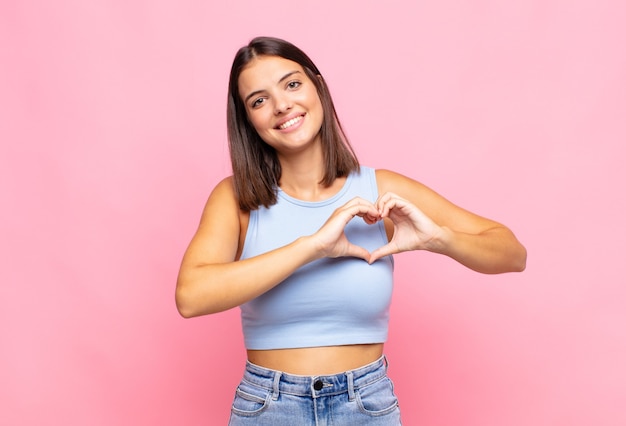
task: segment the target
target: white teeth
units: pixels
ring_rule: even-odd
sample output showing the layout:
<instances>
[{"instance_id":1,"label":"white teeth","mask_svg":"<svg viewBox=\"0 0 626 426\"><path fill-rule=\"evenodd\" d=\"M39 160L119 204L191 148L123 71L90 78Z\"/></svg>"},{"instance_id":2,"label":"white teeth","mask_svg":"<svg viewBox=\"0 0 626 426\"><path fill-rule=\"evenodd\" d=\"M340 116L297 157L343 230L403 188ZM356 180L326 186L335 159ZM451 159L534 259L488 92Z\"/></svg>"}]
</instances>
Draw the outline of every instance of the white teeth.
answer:
<instances>
[{"instance_id":1,"label":"white teeth","mask_svg":"<svg viewBox=\"0 0 626 426\"><path fill-rule=\"evenodd\" d=\"M302 116L298 116L298 117L292 119L286 122L279 126L279 129L285 129L299 122L303 118Z\"/></svg>"}]
</instances>

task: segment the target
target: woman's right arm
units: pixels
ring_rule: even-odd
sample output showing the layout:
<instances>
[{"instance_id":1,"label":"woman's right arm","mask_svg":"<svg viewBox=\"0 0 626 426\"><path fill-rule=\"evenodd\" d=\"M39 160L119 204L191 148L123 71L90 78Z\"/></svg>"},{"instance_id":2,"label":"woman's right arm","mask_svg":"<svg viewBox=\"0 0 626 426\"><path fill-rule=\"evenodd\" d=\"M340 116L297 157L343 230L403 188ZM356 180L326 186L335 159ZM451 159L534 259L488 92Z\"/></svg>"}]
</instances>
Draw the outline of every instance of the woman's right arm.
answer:
<instances>
[{"instance_id":1,"label":"woman's right arm","mask_svg":"<svg viewBox=\"0 0 626 426\"><path fill-rule=\"evenodd\" d=\"M198 229L184 255L178 277L176 289L176 303L179 313L186 318L220 312L240 305L266 292L281 282L303 265L322 257L356 256L368 260L370 254L363 249L350 244L343 233L344 226L356 215L376 215L377 211L371 203L354 201L337 210L320 230L313 235L298 238L290 244L255 257L236 261L240 243L240 212L230 177L218 184L210 196L204 209Z\"/></svg>"},{"instance_id":2,"label":"woman's right arm","mask_svg":"<svg viewBox=\"0 0 626 426\"><path fill-rule=\"evenodd\" d=\"M310 245L298 240L282 248L260 256L240 261L236 261L240 238L240 210L235 196L231 178L227 178L218 184L211 194L204 209L199 226L184 255L178 277L176 289L176 302L179 313L186 318L223 311L246 302L270 289L288 276L300 266L314 259L314 252Z\"/></svg>"}]
</instances>

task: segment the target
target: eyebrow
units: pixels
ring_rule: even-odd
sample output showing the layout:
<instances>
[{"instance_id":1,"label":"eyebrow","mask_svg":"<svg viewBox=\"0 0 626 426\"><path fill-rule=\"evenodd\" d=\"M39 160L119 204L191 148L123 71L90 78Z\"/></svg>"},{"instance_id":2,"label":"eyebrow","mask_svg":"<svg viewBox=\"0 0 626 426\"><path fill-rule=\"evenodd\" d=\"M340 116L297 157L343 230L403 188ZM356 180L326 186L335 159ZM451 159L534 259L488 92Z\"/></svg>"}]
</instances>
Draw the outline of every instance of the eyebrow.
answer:
<instances>
[{"instance_id":1,"label":"eyebrow","mask_svg":"<svg viewBox=\"0 0 626 426\"><path fill-rule=\"evenodd\" d=\"M279 84L293 75L302 72L298 70L294 70L294 71L289 72L282 77L278 80L277 84ZM244 103L247 103L249 99L260 93L264 92L264 90L258 90L253 92L246 96Z\"/></svg>"}]
</instances>

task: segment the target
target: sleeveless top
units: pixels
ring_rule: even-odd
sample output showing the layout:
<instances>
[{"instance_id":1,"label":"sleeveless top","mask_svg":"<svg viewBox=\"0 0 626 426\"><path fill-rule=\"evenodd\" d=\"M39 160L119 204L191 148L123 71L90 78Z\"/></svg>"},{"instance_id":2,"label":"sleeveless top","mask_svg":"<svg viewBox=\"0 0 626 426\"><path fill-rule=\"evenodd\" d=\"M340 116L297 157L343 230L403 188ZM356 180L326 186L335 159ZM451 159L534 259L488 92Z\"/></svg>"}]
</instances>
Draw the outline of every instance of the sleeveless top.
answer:
<instances>
[{"instance_id":1,"label":"sleeveless top","mask_svg":"<svg viewBox=\"0 0 626 426\"><path fill-rule=\"evenodd\" d=\"M393 258L387 255L370 265L364 259L349 257L319 259L303 266L275 287L256 298L240 306L244 341L247 349L274 349L376 343L386 342L389 314L393 283ZM359 172L350 174L341 190L331 198L317 202L302 201L289 196L278 188L278 202L268 208L264 207L251 211L241 259L249 258L291 243L297 238L315 233L326 221L335 210L357 196L374 202L378 195L374 168L361 167ZM361 217L355 217L347 225L344 232L350 241L371 251L387 243L383 221L368 226Z\"/></svg>"}]
</instances>

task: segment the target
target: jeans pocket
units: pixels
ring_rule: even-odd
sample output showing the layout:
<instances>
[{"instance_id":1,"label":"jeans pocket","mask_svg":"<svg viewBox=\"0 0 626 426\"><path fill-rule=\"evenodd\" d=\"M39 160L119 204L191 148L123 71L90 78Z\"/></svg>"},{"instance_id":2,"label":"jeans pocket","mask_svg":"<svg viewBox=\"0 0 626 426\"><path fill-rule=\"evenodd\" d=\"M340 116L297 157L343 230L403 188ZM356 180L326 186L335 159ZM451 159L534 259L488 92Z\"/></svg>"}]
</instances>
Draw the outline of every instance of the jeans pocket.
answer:
<instances>
[{"instance_id":1,"label":"jeans pocket","mask_svg":"<svg viewBox=\"0 0 626 426\"><path fill-rule=\"evenodd\" d=\"M236 391L234 400L231 409L232 413L240 416L251 417L256 416L263 412L270 404L272 394L271 390L264 388L244 383L241 383Z\"/></svg>"},{"instance_id":2,"label":"jeans pocket","mask_svg":"<svg viewBox=\"0 0 626 426\"><path fill-rule=\"evenodd\" d=\"M364 386L355 391L356 399L360 411L370 416L382 416L390 413L398 408L398 400L393 389L393 382L387 377L372 383Z\"/></svg>"}]
</instances>

